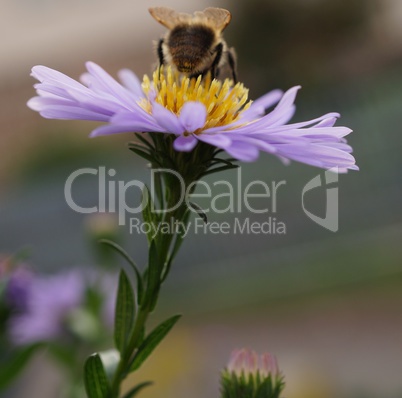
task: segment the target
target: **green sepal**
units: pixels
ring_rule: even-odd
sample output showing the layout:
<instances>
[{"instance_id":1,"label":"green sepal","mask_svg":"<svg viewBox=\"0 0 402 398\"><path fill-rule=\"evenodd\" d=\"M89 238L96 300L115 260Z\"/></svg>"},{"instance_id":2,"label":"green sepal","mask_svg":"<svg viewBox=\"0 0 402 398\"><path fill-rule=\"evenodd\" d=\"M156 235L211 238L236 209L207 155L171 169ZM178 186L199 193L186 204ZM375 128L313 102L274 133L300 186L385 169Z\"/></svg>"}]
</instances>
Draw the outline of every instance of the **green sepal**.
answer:
<instances>
[{"instance_id":1,"label":"green sepal","mask_svg":"<svg viewBox=\"0 0 402 398\"><path fill-rule=\"evenodd\" d=\"M281 374L280 374L276 376L274 385L273 390L273 397L276 398L280 398L280 396L282 392L285 387L285 383L284 376Z\"/></svg>"},{"instance_id":2,"label":"green sepal","mask_svg":"<svg viewBox=\"0 0 402 398\"><path fill-rule=\"evenodd\" d=\"M121 270L120 273L115 311L114 332L114 339L116 347L120 352L124 351L134 323L135 313L135 300L133 290L130 282L124 270Z\"/></svg>"},{"instance_id":3,"label":"green sepal","mask_svg":"<svg viewBox=\"0 0 402 398\"><path fill-rule=\"evenodd\" d=\"M206 225L208 222L207 215L205 213L201 207L200 207L196 204L192 202L189 203L191 209L195 211L200 217L204 222Z\"/></svg>"},{"instance_id":4,"label":"green sepal","mask_svg":"<svg viewBox=\"0 0 402 398\"><path fill-rule=\"evenodd\" d=\"M229 158L225 159L217 158L214 157L210 163L210 167L214 166L218 164L221 164L233 166L233 162L237 161L237 159L233 158Z\"/></svg>"},{"instance_id":5,"label":"green sepal","mask_svg":"<svg viewBox=\"0 0 402 398\"><path fill-rule=\"evenodd\" d=\"M154 148L151 142L150 142L143 137L143 133L135 133L136 138L143 143L145 147L149 148L149 150L153 151L154 149ZM130 144L134 144L136 143L132 143Z\"/></svg>"},{"instance_id":6,"label":"green sepal","mask_svg":"<svg viewBox=\"0 0 402 398\"><path fill-rule=\"evenodd\" d=\"M84 380L85 388L88 398L108 398L110 392L110 388L106 373L100 357L97 353L90 356L86 361L84 367Z\"/></svg>"},{"instance_id":7,"label":"green sepal","mask_svg":"<svg viewBox=\"0 0 402 398\"><path fill-rule=\"evenodd\" d=\"M254 374L247 374L243 373L239 375L233 372L223 371L221 379L221 398L280 398L280 395L285 386L282 375L273 376L270 374L267 376L263 376L258 372Z\"/></svg>"},{"instance_id":8,"label":"green sepal","mask_svg":"<svg viewBox=\"0 0 402 398\"><path fill-rule=\"evenodd\" d=\"M153 382L149 381L145 382L143 382L132 388L129 392L125 394L123 398L132 398L136 396L142 389L153 384Z\"/></svg>"},{"instance_id":9,"label":"green sepal","mask_svg":"<svg viewBox=\"0 0 402 398\"><path fill-rule=\"evenodd\" d=\"M147 336L138 349L138 350L130 367L130 371L136 371L150 355L153 351L166 336L179 319L180 319L181 315L175 315L165 321L159 325Z\"/></svg>"},{"instance_id":10,"label":"green sepal","mask_svg":"<svg viewBox=\"0 0 402 398\"><path fill-rule=\"evenodd\" d=\"M203 173L202 174L200 178L204 177L211 174L228 170L234 169L239 167L239 165L229 164L231 165L226 165L218 167L213 168L208 170Z\"/></svg>"},{"instance_id":11,"label":"green sepal","mask_svg":"<svg viewBox=\"0 0 402 398\"><path fill-rule=\"evenodd\" d=\"M99 242L107 245L117 252L130 264L134 271L136 275L137 283L137 290L136 295L138 304L141 305L141 304L143 297L143 283L141 274L137 266L134 261L124 249L116 243L106 239L103 239Z\"/></svg>"},{"instance_id":12,"label":"green sepal","mask_svg":"<svg viewBox=\"0 0 402 398\"><path fill-rule=\"evenodd\" d=\"M264 380L258 387L255 396L257 398L276 398L276 395L273 395L273 388L272 377L270 376Z\"/></svg>"},{"instance_id":13,"label":"green sepal","mask_svg":"<svg viewBox=\"0 0 402 398\"><path fill-rule=\"evenodd\" d=\"M129 146L129 150L130 150L139 156L152 163L154 163L157 161L156 160L152 155L148 153L146 148L138 144L130 143Z\"/></svg>"},{"instance_id":14,"label":"green sepal","mask_svg":"<svg viewBox=\"0 0 402 398\"><path fill-rule=\"evenodd\" d=\"M7 359L6 363L1 363L0 368L0 390L1 390L8 386L19 374L34 354L41 348L46 345L43 343L36 343L20 349L16 352L12 352L13 356Z\"/></svg>"}]
</instances>

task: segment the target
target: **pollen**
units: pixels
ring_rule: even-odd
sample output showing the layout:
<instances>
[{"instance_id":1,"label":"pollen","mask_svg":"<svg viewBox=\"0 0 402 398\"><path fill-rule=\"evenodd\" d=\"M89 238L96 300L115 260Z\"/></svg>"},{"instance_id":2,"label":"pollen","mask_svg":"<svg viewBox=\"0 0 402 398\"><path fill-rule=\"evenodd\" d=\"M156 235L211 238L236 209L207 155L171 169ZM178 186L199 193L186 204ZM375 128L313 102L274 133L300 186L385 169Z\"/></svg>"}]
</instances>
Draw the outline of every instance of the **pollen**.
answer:
<instances>
[{"instance_id":1,"label":"pollen","mask_svg":"<svg viewBox=\"0 0 402 398\"><path fill-rule=\"evenodd\" d=\"M203 128L199 132L208 128L224 126L236 121L240 118L241 113L251 105L251 101L248 100L248 89L241 83L234 84L232 80L227 79L223 81L212 79L209 73L205 77L191 78L181 75L170 67L166 68L162 67L154 72L152 82L146 74L143 79L142 88L148 99L142 99L138 104L151 115L152 109L151 99L163 106L175 114L179 115L184 104L189 101L196 101L205 105L207 112L206 122Z\"/></svg>"}]
</instances>

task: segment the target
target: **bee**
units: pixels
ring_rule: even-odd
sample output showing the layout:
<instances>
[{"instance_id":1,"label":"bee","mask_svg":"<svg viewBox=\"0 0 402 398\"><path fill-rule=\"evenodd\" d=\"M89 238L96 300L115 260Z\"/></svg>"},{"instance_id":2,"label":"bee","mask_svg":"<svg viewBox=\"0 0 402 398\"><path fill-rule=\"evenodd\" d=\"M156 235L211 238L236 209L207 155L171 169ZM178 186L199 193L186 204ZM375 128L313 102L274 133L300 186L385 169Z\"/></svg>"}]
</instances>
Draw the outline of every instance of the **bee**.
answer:
<instances>
[{"instance_id":1,"label":"bee","mask_svg":"<svg viewBox=\"0 0 402 398\"><path fill-rule=\"evenodd\" d=\"M181 13L166 7L156 7L148 9L154 19L164 26L169 29L164 38L160 39L157 46L157 53L160 65L172 65L180 72L191 78L211 72L211 78L217 78L222 68L228 66L235 84L237 82L236 67L236 59L234 49L228 47L222 36L222 32L230 22L231 16L229 11L219 8L207 8L203 11L198 11L193 14Z\"/></svg>"}]
</instances>

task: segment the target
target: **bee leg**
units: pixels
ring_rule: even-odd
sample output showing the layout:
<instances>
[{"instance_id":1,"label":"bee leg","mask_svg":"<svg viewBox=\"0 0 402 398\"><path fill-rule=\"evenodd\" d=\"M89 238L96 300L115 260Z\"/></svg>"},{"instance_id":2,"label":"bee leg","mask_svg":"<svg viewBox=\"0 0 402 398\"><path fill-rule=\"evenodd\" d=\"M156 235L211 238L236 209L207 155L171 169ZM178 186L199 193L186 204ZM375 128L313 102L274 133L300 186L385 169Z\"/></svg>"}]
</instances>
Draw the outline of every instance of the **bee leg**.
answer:
<instances>
[{"instance_id":1,"label":"bee leg","mask_svg":"<svg viewBox=\"0 0 402 398\"><path fill-rule=\"evenodd\" d=\"M223 51L223 45L224 44L220 43L215 47L214 51L216 54L215 58L211 66L211 79L213 79L217 77L219 73L218 66L221 60Z\"/></svg>"},{"instance_id":2,"label":"bee leg","mask_svg":"<svg viewBox=\"0 0 402 398\"><path fill-rule=\"evenodd\" d=\"M161 76L161 66L164 65L165 61L164 59L163 48L164 39L160 39L158 43L157 49L158 63L159 61L158 70L158 77L160 80Z\"/></svg>"},{"instance_id":3,"label":"bee leg","mask_svg":"<svg viewBox=\"0 0 402 398\"><path fill-rule=\"evenodd\" d=\"M236 57L235 53L234 48L230 48L228 52L228 60L229 66L231 70L234 83L235 85L237 82L236 61Z\"/></svg>"},{"instance_id":4,"label":"bee leg","mask_svg":"<svg viewBox=\"0 0 402 398\"><path fill-rule=\"evenodd\" d=\"M164 59L163 48L162 48L164 41L163 39L160 39L158 43L157 49L157 53L159 62L159 66L165 65L164 64Z\"/></svg>"}]
</instances>

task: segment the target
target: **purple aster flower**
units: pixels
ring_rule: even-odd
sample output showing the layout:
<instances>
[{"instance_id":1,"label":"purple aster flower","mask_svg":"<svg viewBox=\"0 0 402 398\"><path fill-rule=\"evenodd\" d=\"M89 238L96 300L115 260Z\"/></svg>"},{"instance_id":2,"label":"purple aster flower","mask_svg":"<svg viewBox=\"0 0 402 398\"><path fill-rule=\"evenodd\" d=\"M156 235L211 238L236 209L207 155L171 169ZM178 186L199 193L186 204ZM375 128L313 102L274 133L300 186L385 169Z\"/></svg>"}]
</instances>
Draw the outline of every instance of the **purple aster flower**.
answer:
<instances>
[{"instance_id":1,"label":"purple aster flower","mask_svg":"<svg viewBox=\"0 0 402 398\"><path fill-rule=\"evenodd\" d=\"M29 287L25 292L26 304L25 310L17 313L9 319L9 334L13 342L18 345L23 345L41 341L53 341L63 339L69 336L73 333L78 334L82 337L95 338L99 335L104 335L106 331L110 331L114 314L114 299L117 282L115 276L106 274L99 277L99 273L88 270L84 271L77 269L49 276L31 276ZM98 310L99 314L92 313L93 309L87 307L87 294L89 288L98 295L101 304Z\"/></svg>"},{"instance_id":2,"label":"purple aster flower","mask_svg":"<svg viewBox=\"0 0 402 398\"><path fill-rule=\"evenodd\" d=\"M81 305L84 298L85 286L81 273L74 271L53 276L41 277L36 277L32 282L29 294L28 309L23 313L14 317L10 321L10 338L17 344L27 344L40 341L53 340L65 334L65 326L64 321L70 312Z\"/></svg>"},{"instance_id":3,"label":"purple aster flower","mask_svg":"<svg viewBox=\"0 0 402 398\"><path fill-rule=\"evenodd\" d=\"M348 127L334 126L340 114L330 113L305 122L289 123L295 111L294 101L299 87L293 87L285 93L277 89L252 102L248 100L248 90L240 83L235 85L229 80L221 81L208 78L190 79L170 70L156 70L151 81L146 75L142 83L130 70L123 70L119 72L120 84L95 63L87 62L88 73L83 75L80 83L59 72L43 66L34 66L32 76L41 82L35 85L38 95L27 102L30 108L39 112L44 118L92 120L108 123L93 130L91 137L126 132L153 132L175 135L174 150L187 152L192 151L199 141L225 151L233 158L243 161L255 161L261 150L276 155L286 163L293 160L324 168L338 168L338 172L345 172L349 169L358 170L350 147L344 137L352 131ZM273 107L266 115L265 110Z\"/></svg>"}]
</instances>

